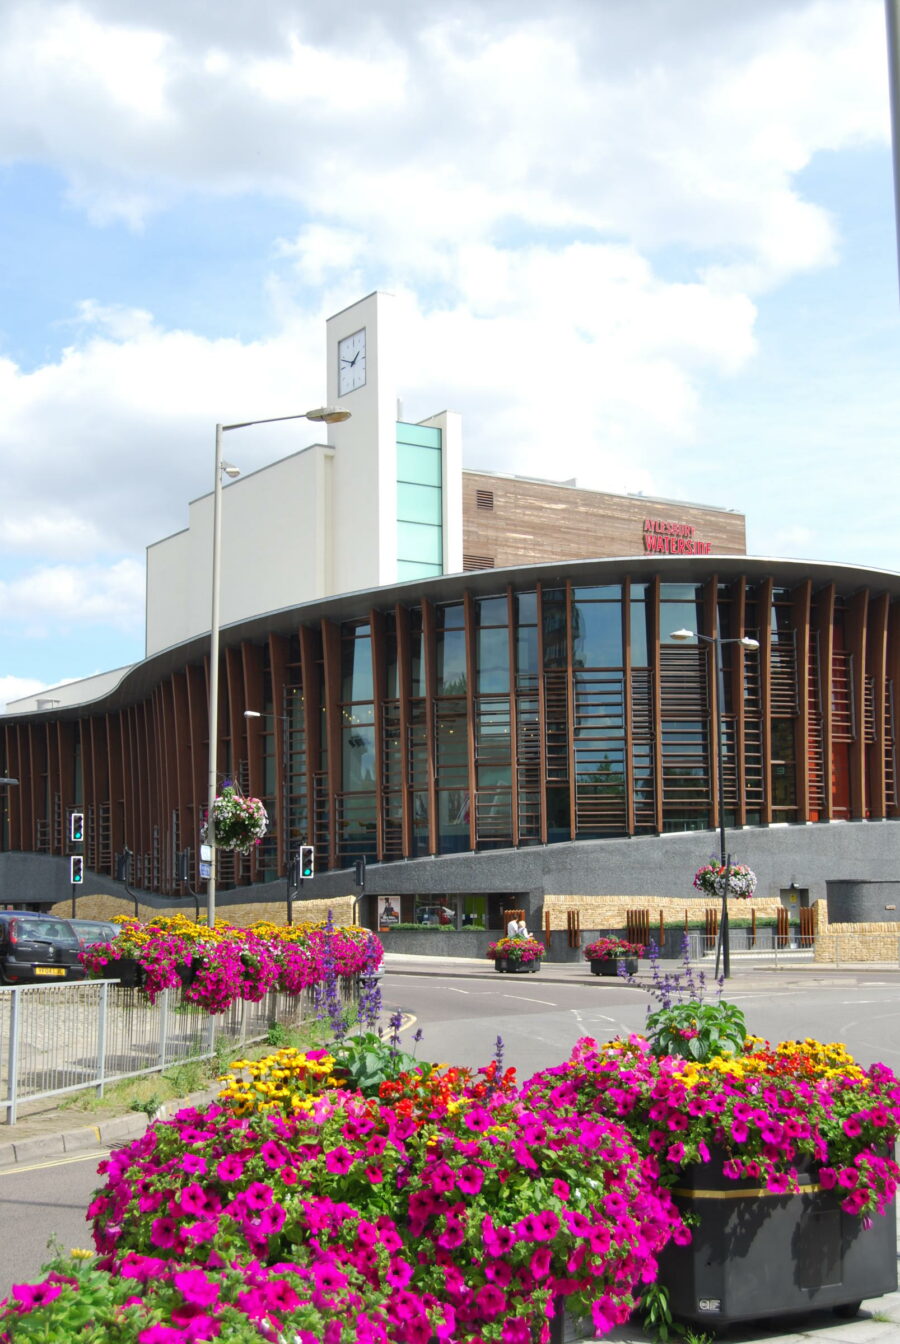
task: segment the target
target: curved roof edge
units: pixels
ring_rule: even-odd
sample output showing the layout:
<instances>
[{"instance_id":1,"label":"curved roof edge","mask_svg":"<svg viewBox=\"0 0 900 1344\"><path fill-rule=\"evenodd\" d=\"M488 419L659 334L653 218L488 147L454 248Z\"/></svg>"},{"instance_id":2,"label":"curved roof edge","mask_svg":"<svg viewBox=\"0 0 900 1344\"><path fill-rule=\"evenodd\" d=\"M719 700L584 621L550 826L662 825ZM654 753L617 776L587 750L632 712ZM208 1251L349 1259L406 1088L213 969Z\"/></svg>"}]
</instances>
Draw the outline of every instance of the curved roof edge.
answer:
<instances>
[{"instance_id":1,"label":"curved roof edge","mask_svg":"<svg viewBox=\"0 0 900 1344\"><path fill-rule=\"evenodd\" d=\"M663 581L701 582L716 574L724 578L744 576L751 580L774 574L789 585L810 578L817 587L832 583L849 592L868 586L900 600L900 573L837 562L790 559L740 554L665 556L656 554L572 560L497 569L467 571L320 598L292 607L263 612L222 627L219 640L222 648L250 639L294 632L299 625L327 618L337 622L364 616L373 608L383 609L427 597L436 602L451 601L464 589L478 596L490 596L506 586L526 588L540 581L544 585L575 579L614 582L627 576L662 574ZM1 715L0 722L10 722L25 718L38 722L77 718L88 708L119 709L144 697L163 678L187 664L201 661L210 648L208 631L121 670L117 682L97 698L44 709ZM100 678L119 674L105 673Z\"/></svg>"}]
</instances>

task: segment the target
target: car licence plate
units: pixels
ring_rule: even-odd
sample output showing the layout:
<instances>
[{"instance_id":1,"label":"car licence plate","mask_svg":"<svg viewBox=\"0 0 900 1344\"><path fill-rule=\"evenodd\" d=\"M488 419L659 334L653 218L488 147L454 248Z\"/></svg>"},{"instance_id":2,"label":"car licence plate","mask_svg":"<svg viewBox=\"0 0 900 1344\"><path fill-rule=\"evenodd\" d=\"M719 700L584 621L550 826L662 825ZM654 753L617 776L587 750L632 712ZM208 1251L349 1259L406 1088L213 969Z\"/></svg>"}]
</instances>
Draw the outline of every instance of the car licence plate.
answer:
<instances>
[{"instance_id":1,"label":"car licence plate","mask_svg":"<svg viewBox=\"0 0 900 1344\"><path fill-rule=\"evenodd\" d=\"M37 966L33 968L36 975L55 976L65 976L65 967L49 967Z\"/></svg>"}]
</instances>

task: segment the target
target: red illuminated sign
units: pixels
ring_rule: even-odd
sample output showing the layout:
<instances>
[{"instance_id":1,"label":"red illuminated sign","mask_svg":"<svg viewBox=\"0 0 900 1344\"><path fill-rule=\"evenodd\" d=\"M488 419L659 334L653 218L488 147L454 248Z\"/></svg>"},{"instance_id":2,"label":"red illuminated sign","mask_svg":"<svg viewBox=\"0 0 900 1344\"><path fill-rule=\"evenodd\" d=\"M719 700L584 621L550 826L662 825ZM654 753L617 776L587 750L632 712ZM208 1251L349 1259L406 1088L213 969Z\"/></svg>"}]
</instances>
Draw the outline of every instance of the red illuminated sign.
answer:
<instances>
[{"instance_id":1,"label":"red illuminated sign","mask_svg":"<svg viewBox=\"0 0 900 1344\"><path fill-rule=\"evenodd\" d=\"M712 554L712 543L698 540L695 535L696 530L693 525L658 519L646 518L643 524L644 551L668 554Z\"/></svg>"}]
</instances>

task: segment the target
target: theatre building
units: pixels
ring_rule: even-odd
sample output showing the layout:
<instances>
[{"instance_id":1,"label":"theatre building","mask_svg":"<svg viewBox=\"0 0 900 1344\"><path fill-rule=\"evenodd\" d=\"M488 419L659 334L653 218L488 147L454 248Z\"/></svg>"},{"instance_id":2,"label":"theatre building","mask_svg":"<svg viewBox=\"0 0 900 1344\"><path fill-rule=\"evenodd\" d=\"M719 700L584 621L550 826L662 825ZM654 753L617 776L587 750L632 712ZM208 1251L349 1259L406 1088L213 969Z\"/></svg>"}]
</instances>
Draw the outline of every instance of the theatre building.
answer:
<instances>
[{"instance_id":1,"label":"theatre building","mask_svg":"<svg viewBox=\"0 0 900 1344\"><path fill-rule=\"evenodd\" d=\"M303 895L337 897L353 889L354 863L366 858L366 918L387 898L400 922L500 923L502 909L515 904L535 916L548 894L655 895L690 900L693 871L718 849L719 762L730 849L757 871L764 898L792 889L816 900L828 879L892 873L897 811L893 690L900 665L900 575L845 566L747 557L743 515L723 508L583 490L579 486L462 469L460 417L445 411L415 425L398 419L392 301L373 294L327 323L328 398L353 412L317 443L224 489L218 760L221 774L267 804L271 830L252 856L219 853L219 908L273 901L300 844L314 845L316 873ZM0 772L20 782L6 790L0 871L3 899L56 902L69 898L69 815L84 812L86 890L116 893L117 855L132 851L131 883L151 905L203 892L198 839L206 808L212 517L210 495L190 504L187 529L148 548L147 653L141 664L15 702L0 722Z\"/></svg>"}]
</instances>

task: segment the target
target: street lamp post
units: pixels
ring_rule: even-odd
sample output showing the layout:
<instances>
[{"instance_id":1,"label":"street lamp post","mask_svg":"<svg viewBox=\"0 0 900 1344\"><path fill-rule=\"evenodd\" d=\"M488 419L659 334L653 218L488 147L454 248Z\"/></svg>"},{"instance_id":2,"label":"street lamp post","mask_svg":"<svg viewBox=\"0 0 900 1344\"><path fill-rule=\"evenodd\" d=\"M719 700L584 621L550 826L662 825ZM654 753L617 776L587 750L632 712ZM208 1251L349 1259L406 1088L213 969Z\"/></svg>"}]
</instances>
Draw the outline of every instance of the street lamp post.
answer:
<instances>
[{"instance_id":1,"label":"street lamp post","mask_svg":"<svg viewBox=\"0 0 900 1344\"><path fill-rule=\"evenodd\" d=\"M219 676L221 528L222 476L238 477L240 470L222 459L222 442L224 433L257 425L302 419L327 423L338 423L350 419L351 412L341 407L326 406L303 413L224 425L216 424L213 506L212 579L209 686L209 764L208 783L207 842L210 852L210 862L207 890L207 923L210 928L215 926L217 867L215 840L214 805L217 794L218 708Z\"/></svg>"},{"instance_id":2,"label":"street lamp post","mask_svg":"<svg viewBox=\"0 0 900 1344\"><path fill-rule=\"evenodd\" d=\"M290 716L245 709L244 714L245 719L258 719L262 718L276 720L282 723L282 767L279 788L278 811L278 824L283 866L286 883L286 893L288 924L292 924L292 888L294 884L294 863L296 855L291 852L289 809L289 786Z\"/></svg>"},{"instance_id":3,"label":"street lamp post","mask_svg":"<svg viewBox=\"0 0 900 1344\"><path fill-rule=\"evenodd\" d=\"M708 636L684 628L670 633L671 640L685 642L696 638L712 645L716 662L717 682L716 712L713 723L717 746L717 791L720 844L720 862L724 872L720 929L720 946L722 954L723 978L730 978L730 945L727 897L730 872L730 859L726 847L724 775L724 745L723 741L725 680L722 646L727 643L736 643L746 650L758 650L760 642L750 637L722 638L718 633ZM716 977L719 970L719 957L717 948Z\"/></svg>"}]
</instances>

